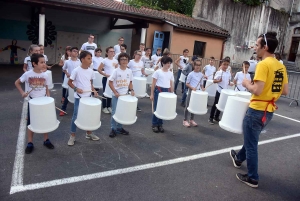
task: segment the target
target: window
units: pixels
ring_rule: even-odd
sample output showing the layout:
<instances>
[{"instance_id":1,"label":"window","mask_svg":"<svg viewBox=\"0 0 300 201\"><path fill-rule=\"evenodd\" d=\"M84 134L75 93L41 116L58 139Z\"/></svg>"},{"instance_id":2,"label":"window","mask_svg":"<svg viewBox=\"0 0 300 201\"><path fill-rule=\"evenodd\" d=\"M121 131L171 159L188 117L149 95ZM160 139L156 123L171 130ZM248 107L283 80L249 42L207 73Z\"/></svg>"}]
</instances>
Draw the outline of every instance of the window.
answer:
<instances>
[{"instance_id":1,"label":"window","mask_svg":"<svg viewBox=\"0 0 300 201\"><path fill-rule=\"evenodd\" d=\"M201 57L202 59L204 56L206 43L204 42L199 41L195 41L194 46L194 48L193 55L197 55Z\"/></svg>"}]
</instances>

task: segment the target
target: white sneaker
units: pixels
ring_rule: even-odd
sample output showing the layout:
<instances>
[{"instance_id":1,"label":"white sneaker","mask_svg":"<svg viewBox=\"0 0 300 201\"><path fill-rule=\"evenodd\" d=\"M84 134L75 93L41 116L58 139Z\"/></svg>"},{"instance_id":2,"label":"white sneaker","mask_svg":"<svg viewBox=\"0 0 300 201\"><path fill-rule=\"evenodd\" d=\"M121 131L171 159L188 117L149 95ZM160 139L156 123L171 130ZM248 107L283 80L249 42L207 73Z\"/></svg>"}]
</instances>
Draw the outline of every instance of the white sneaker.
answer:
<instances>
[{"instance_id":1,"label":"white sneaker","mask_svg":"<svg viewBox=\"0 0 300 201\"><path fill-rule=\"evenodd\" d=\"M148 94L147 92L145 97L148 98L150 97Z\"/></svg>"},{"instance_id":2,"label":"white sneaker","mask_svg":"<svg viewBox=\"0 0 300 201\"><path fill-rule=\"evenodd\" d=\"M68 144L69 146L73 146L75 141L75 136L72 136L71 134L69 141L68 139Z\"/></svg>"},{"instance_id":3,"label":"white sneaker","mask_svg":"<svg viewBox=\"0 0 300 201\"><path fill-rule=\"evenodd\" d=\"M94 134L93 133L89 134L86 133L86 139L91 139L89 140L97 141L101 139Z\"/></svg>"},{"instance_id":4,"label":"white sneaker","mask_svg":"<svg viewBox=\"0 0 300 201\"><path fill-rule=\"evenodd\" d=\"M101 111L104 113L109 114L110 113L107 108L105 108Z\"/></svg>"},{"instance_id":5,"label":"white sneaker","mask_svg":"<svg viewBox=\"0 0 300 201\"><path fill-rule=\"evenodd\" d=\"M112 113L112 111L111 107L106 108L108 109L109 113Z\"/></svg>"}]
</instances>

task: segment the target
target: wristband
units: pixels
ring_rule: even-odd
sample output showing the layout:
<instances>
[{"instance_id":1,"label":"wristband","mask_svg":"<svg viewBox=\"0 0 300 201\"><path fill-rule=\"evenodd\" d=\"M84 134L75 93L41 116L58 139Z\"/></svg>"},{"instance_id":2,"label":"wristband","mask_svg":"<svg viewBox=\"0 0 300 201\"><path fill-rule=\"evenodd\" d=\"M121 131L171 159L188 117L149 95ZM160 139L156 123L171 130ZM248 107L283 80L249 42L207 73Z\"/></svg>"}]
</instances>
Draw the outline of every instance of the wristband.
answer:
<instances>
[{"instance_id":1,"label":"wristband","mask_svg":"<svg viewBox=\"0 0 300 201\"><path fill-rule=\"evenodd\" d=\"M74 87L74 92L78 91L77 90L77 87Z\"/></svg>"}]
</instances>

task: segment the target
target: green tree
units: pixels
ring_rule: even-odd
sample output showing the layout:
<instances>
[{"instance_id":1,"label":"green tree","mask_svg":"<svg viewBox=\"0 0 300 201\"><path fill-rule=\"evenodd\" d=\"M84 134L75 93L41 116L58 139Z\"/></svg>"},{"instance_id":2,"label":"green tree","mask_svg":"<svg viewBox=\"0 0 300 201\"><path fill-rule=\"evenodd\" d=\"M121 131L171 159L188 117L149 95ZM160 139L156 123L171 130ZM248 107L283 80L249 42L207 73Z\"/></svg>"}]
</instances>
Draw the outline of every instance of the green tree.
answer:
<instances>
[{"instance_id":1,"label":"green tree","mask_svg":"<svg viewBox=\"0 0 300 201\"><path fill-rule=\"evenodd\" d=\"M125 0L125 3L137 7L142 7L142 6L154 9L161 10L168 10L173 11L190 16L192 15L193 10L196 0L176 0L178 1L170 0Z\"/></svg>"}]
</instances>

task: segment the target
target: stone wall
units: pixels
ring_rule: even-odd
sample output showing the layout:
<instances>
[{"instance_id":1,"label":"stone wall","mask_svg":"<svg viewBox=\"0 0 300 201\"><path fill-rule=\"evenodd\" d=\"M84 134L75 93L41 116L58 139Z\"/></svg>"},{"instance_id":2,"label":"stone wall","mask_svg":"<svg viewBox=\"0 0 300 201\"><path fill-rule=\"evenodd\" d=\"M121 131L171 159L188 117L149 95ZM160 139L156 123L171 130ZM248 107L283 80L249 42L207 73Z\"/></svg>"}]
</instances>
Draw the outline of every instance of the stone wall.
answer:
<instances>
[{"instance_id":1,"label":"stone wall","mask_svg":"<svg viewBox=\"0 0 300 201\"><path fill-rule=\"evenodd\" d=\"M284 46L285 34L289 17L287 13L275 9L271 7L267 7L264 5L254 7L245 5L241 3L235 3L231 0L197 0L194 8L193 15L194 18L205 20L213 23L229 31L231 37L226 41L224 49L224 56L230 56L233 61L239 63L245 60L249 60L253 53L253 48L249 48L255 43L257 36L271 30L277 32L280 43L277 51L282 51Z\"/></svg>"}]
</instances>

